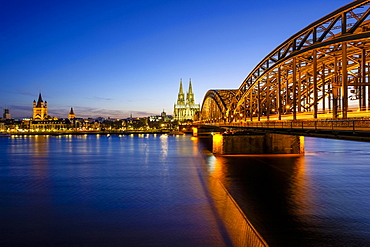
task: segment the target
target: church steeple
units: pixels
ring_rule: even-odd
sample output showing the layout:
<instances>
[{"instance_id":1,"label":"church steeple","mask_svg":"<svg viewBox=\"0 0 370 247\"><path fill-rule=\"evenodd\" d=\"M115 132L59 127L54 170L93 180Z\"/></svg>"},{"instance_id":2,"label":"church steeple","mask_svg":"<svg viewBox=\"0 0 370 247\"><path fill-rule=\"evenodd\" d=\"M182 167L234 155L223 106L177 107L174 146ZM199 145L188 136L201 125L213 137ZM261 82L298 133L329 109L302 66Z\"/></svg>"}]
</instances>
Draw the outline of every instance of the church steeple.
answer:
<instances>
[{"instance_id":1,"label":"church steeple","mask_svg":"<svg viewBox=\"0 0 370 247\"><path fill-rule=\"evenodd\" d=\"M71 109L68 115L68 119L74 119L75 118L75 114L72 107L71 108Z\"/></svg>"},{"instance_id":2,"label":"church steeple","mask_svg":"<svg viewBox=\"0 0 370 247\"><path fill-rule=\"evenodd\" d=\"M186 102L189 105L193 105L194 103L194 95L192 91L192 87L191 78L189 80L189 88L187 93Z\"/></svg>"},{"instance_id":3,"label":"church steeple","mask_svg":"<svg viewBox=\"0 0 370 247\"><path fill-rule=\"evenodd\" d=\"M39 95L36 107L42 107L43 103L42 97L40 92Z\"/></svg>"},{"instance_id":4,"label":"church steeple","mask_svg":"<svg viewBox=\"0 0 370 247\"><path fill-rule=\"evenodd\" d=\"M37 104L35 100L33 102L33 119L34 121L47 119L48 117L48 105L46 101L45 102L43 101L41 93L39 93Z\"/></svg>"},{"instance_id":5,"label":"church steeple","mask_svg":"<svg viewBox=\"0 0 370 247\"><path fill-rule=\"evenodd\" d=\"M177 104L178 105L185 105L185 96L183 91L182 80L181 78L180 80L180 87L178 95Z\"/></svg>"}]
</instances>

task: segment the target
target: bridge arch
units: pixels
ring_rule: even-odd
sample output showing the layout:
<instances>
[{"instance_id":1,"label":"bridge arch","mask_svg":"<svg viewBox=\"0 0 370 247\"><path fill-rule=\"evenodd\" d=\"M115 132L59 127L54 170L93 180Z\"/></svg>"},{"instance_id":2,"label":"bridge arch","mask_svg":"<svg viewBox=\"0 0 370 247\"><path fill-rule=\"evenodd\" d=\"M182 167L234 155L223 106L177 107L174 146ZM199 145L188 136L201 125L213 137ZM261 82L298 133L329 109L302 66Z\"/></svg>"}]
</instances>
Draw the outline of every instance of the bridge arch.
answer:
<instances>
[{"instance_id":1,"label":"bridge arch","mask_svg":"<svg viewBox=\"0 0 370 247\"><path fill-rule=\"evenodd\" d=\"M228 116L228 109L229 109L234 97L238 90L209 90L205 95L203 101L201 109L201 120L212 121L225 121Z\"/></svg>"},{"instance_id":2,"label":"bridge arch","mask_svg":"<svg viewBox=\"0 0 370 247\"><path fill-rule=\"evenodd\" d=\"M284 116L288 115L294 120L306 113L312 118L318 118L319 114L324 114L334 119L340 117L345 119L351 107L355 104L356 110L363 110L370 109L370 82L369 78L370 64L370 0L357 0L337 10L314 22L292 36L267 55L249 74L238 89L234 91L233 98L222 107L215 103L220 115L230 121L271 119L269 118L280 119ZM211 100L212 96L207 93L204 99L202 109L202 119L213 118ZM207 108L203 110L203 106Z\"/></svg>"}]
</instances>

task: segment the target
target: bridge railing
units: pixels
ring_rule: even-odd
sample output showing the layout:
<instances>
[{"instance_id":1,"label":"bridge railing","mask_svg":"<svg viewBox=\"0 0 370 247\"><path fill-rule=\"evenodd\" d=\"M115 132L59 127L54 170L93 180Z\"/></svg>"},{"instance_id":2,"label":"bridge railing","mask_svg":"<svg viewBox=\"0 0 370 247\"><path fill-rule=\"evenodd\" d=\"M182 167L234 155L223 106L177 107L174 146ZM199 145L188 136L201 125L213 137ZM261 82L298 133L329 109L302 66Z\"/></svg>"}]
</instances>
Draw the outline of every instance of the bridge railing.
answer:
<instances>
[{"instance_id":1,"label":"bridge railing","mask_svg":"<svg viewBox=\"0 0 370 247\"><path fill-rule=\"evenodd\" d=\"M304 129L327 130L338 131L342 130L363 131L370 131L370 119L354 119L352 120L313 120L277 121L244 121L228 123L223 122L203 123L205 124L222 126L239 127L267 128L284 129Z\"/></svg>"}]
</instances>

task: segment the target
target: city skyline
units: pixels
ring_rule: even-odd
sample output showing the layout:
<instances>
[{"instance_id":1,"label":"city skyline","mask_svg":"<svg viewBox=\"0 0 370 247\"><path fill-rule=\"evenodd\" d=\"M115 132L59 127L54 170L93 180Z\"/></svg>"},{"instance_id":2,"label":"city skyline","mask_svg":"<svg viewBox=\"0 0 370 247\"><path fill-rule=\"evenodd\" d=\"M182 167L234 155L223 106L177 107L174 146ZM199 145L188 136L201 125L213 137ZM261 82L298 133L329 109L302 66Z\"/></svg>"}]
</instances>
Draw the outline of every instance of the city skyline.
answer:
<instances>
[{"instance_id":1,"label":"city skyline","mask_svg":"<svg viewBox=\"0 0 370 247\"><path fill-rule=\"evenodd\" d=\"M51 116L66 117L73 106L77 117L98 117L125 118L131 115L139 117L159 114L163 110L169 114L173 114L173 107L176 102L180 77L186 85L191 77L196 104L202 102L204 94L210 89L238 88L250 71L273 49L292 35L318 19L351 2L339 0L320 1L314 0L307 3L289 0L276 2L272 1L194 1L181 2L177 1L65 1L61 2L27 1L15 1L2 3L0 19L3 25L0 31L0 80L1 86L0 109L9 108L13 118L31 117L32 113L32 102L42 93L44 100L48 101Z\"/></svg>"}]
</instances>

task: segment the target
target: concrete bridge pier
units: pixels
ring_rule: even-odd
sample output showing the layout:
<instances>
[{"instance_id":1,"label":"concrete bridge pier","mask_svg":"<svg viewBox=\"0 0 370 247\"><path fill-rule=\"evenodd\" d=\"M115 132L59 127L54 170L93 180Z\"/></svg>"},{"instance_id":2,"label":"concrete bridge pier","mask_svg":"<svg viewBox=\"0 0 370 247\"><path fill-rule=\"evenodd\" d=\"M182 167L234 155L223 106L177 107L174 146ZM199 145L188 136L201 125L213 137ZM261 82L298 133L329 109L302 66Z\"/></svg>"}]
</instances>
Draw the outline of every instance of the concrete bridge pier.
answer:
<instances>
[{"instance_id":1,"label":"concrete bridge pier","mask_svg":"<svg viewBox=\"0 0 370 247\"><path fill-rule=\"evenodd\" d=\"M264 134L241 134L217 134L213 135L213 148L212 152L216 154L228 155L235 154L304 154L304 137L300 136L287 135L266 133Z\"/></svg>"},{"instance_id":2,"label":"concrete bridge pier","mask_svg":"<svg viewBox=\"0 0 370 247\"><path fill-rule=\"evenodd\" d=\"M196 137L203 137L207 136L210 137L215 134L217 133L221 133L225 131L225 129L215 126L202 126L196 127L198 126L193 126L192 131L193 129L193 136Z\"/></svg>"}]
</instances>

